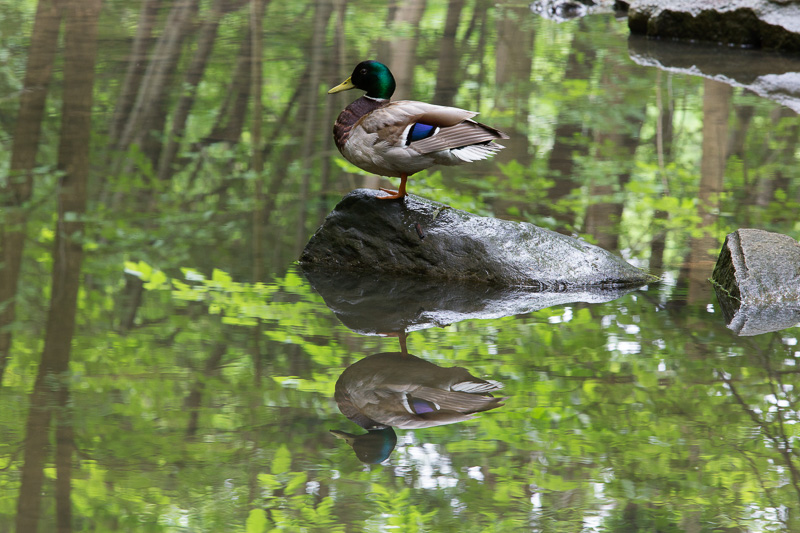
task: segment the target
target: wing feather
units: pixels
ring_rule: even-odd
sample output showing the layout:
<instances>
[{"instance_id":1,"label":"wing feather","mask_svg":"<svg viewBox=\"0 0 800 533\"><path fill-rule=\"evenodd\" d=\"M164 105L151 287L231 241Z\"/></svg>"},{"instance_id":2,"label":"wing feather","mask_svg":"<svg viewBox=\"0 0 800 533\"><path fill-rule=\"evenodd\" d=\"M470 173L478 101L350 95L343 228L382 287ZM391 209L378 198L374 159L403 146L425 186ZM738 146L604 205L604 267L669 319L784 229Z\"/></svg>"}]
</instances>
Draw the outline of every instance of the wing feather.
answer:
<instances>
[{"instance_id":1,"label":"wing feather","mask_svg":"<svg viewBox=\"0 0 800 533\"><path fill-rule=\"evenodd\" d=\"M428 138L413 142L410 146L419 152L424 154L449 149L458 148L470 145L488 142L496 139L503 138L497 130L471 120L466 120L456 125L448 127L444 127L435 135Z\"/></svg>"},{"instance_id":2,"label":"wing feather","mask_svg":"<svg viewBox=\"0 0 800 533\"><path fill-rule=\"evenodd\" d=\"M364 115L356 122L350 135L350 146L343 149L345 156L360 167L371 172L391 176L410 175L435 164L452 165L486 159L504 147L491 141L508 138L507 134L471 119L478 113L458 108L413 101L403 100L388 103ZM406 142L411 126L418 122L437 127L436 133L426 138L410 142Z\"/></svg>"},{"instance_id":3,"label":"wing feather","mask_svg":"<svg viewBox=\"0 0 800 533\"><path fill-rule=\"evenodd\" d=\"M461 125L465 121L478 114L475 112L452 107L440 106L413 101L395 101L375 110L361 118L357 123L366 133L375 133L384 141L400 141L400 137L407 127L414 123L419 122L438 127L442 129Z\"/></svg>"}]
</instances>

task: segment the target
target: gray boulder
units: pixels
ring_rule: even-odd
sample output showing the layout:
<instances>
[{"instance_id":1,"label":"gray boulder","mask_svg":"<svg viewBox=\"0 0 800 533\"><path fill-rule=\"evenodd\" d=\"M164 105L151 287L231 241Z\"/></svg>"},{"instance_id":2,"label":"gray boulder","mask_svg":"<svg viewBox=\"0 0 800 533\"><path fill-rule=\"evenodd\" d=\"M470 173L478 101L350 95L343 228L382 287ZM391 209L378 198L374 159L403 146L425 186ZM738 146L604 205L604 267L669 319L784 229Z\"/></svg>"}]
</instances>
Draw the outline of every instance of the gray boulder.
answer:
<instances>
[{"instance_id":1,"label":"gray boulder","mask_svg":"<svg viewBox=\"0 0 800 533\"><path fill-rule=\"evenodd\" d=\"M479 216L412 195L401 201L378 200L379 190L358 189L345 196L306 245L300 259L303 267L326 268L391 276L414 276L428 280L455 281L505 287L529 287L540 291L590 287L621 287L642 285L657 279L597 246L532 225Z\"/></svg>"},{"instance_id":2,"label":"gray boulder","mask_svg":"<svg viewBox=\"0 0 800 533\"><path fill-rule=\"evenodd\" d=\"M628 13L628 23L631 33L661 38L707 41L729 45L792 52L800 51L800 5L796 2L785 0L729 0L722 2L711 2L691 0L632 0Z\"/></svg>"},{"instance_id":3,"label":"gray boulder","mask_svg":"<svg viewBox=\"0 0 800 533\"><path fill-rule=\"evenodd\" d=\"M727 236L712 275L712 280L729 328L741 335L753 335L788 328L800 322L800 243L786 235L755 229L740 229Z\"/></svg>"}]
</instances>

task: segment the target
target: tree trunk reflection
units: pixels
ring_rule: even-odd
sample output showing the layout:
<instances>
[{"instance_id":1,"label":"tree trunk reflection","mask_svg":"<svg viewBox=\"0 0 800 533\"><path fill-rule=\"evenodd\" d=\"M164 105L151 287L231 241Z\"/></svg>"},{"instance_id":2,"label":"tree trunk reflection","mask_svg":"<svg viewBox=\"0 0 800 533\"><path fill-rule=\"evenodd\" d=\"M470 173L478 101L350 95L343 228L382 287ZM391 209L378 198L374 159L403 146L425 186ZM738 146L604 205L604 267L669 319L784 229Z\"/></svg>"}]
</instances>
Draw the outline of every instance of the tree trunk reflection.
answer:
<instances>
[{"instance_id":1,"label":"tree trunk reflection","mask_svg":"<svg viewBox=\"0 0 800 533\"><path fill-rule=\"evenodd\" d=\"M630 64L623 65L615 64L606 57L603 63L603 86L618 88L606 98L603 104L609 112L604 123L604 128L593 135L596 146L595 160L608 162L609 173L592 177L590 185L590 196L593 200L587 209L584 227L585 232L595 237L599 246L605 249L615 251L619 249L620 223L623 211L623 192L630 179L635 152L639 144L639 137L645 114L645 108L634 108L629 102L642 101L634 96L638 89L637 84L631 82L634 75ZM616 118L609 110L623 110L621 118Z\"/></svg>"},{"instance_id":2,"label":"tree trunk reflection","mask_svg":"<svg viewBox=\"0 0 800 533\"><path fill-rule=\"evenodd\" d=\"M673 123L674 115L674 104L672 90L668 91L665 104L665 98L662 93L661 70L657 74L656 96L658 113L656 127L656 148L659 170L662 182L662 197L669 195L669 182L666 167L667 162L672 162L672 151L674 131ZM668 213L662 209L656 209L654 213L654 234L650 244L650 254L649 267L652 272L661 272L664 267L664 254L666 247L666 241L667 231L664 227L669 217ZM667 76L667 86L671 86L672 78Z\"/></svg>"},{"instance_id":3,"label":"tree trunk reflection","mask_svg":"<svg viewBox=\"0 0 800 533\"><path fill-rule=\"evenodd\" d=\"M700 227L703 231L702 235L691 239L689 256L685 266L688 282L688 300L690 304L700 301L707 301L710 296L711 287L708 278L713 268L720 244L710 231L717 219L720 205L719 196L723 188L728 130L728 122L732 90L730 85L712 80L705 80L703 100L703 135L698 198L698 213L701 219Z\"/></svg>"},{"instance_id":4,"label":"tree trunk reflection","mask_svg":"<svg viewBox=\"0 0 800 533\"><path fill-rule=\"evenodd\" d=\"M412 92L414 76L414 67L417 63L417 50L419 27L426 5L426 0L411 0L402 2L393 2L389 10L387 26L393 35L403 35L389 40L382 40L377 43L378 55L377 59L389 65L396 80L395 99L407 99L412 98ZM358 58L350 68L360 61L368 58Z\"/></svg>"},{"instance_id":5,"label":"tree trunk reflection","mask_svg":"<svg viewBox=\"0 0 800 533\"><path fill-rule=\"evenodd\" d=\"M41 0L38 5L28 57L28 62L13 139L8 183L0 189L1 222L0 237L0 386L7 364L12 342L11 326L15 319L15 302L24 246L27 215L25 209L33 191L33 172L36 162L48 88L50 84L61 19L61 2L56 0Z\"/></svg>"},{"instance_id":6,"label":"tree trunk reflection","mask_svg":"<svg viewBox=\"0 0 800 533\"><path fill-rule=\"evenodd\" d=\"M183 136L187 120L194 101L198 86L203 76L214 44L221 19L224 15L228 0L215 0L212 6L204 16L205 20L200 30L197 45L191 62L187 69L185 79L182 86L184 92L178 102L172 114L171 127L158 164L158 179L167 180L171 175L173 165Z\"/></svg>"},{"instance_id":7,"label":"tree trunk reflection","mask_svg":"<svg viewBox=\"0 0 800 533\"><path fill-rule=\"evenodd\" d=\"M153 139L152 132L162 132L166 117L166 99L174 81L175 73L183 42L191 27L191 23L197 12L199 5L198 0L177 0L173 5L166 22L164 31L155 46L136 93L136 98L116 146L117 151L124 152L133 144L137 144L156 168L160 152L160 139Z\"/></svg>"},{"instance_id":8,"label":"tree trunk reflection","mask_svg":"<svg viewBox=\"0 0 800 533\"><path fill-rule=\"evenodd\" d=\"M457 39L457 32L464 6L464 0L450 0L439 50L439 57L435 91L431 102L438 105L452 106L460 84L457 77L463 74L460 67L460 57Z\"/></svg>"},{"instance_id":9,"label":"tree trunk reflection","mask_svg":"<svg viewBox=\"0 0 800 533\"><path fill-rule=\"evenodd\" d=\"M64 77L58 167L63 174L58 188L59 211L54 245L51 298L46 324L44 346L37 377L31 396L26 432L21 484L17 508L16 531L37 531L45 460L47 456L49 430L53 410L58 409L57 449L56 466L57 527L59 532L71 531L70 489L71 485L72 437L71 420L66 412L69 393L66 378L75 323L82 257L83 216L86 206L95 58L97 22L100 10L100 0L70 0L64 2Z\"/></svg>"},{"instance_id":10,"label":"tree trunk reflection","mask_svg":"<svg viewBox=\"0 0 800 533\"><path fill-rule=\"evenodd\" d=\"M559 112L554 133L554 144L547 161L547 166L554 183L547 193L547 201L541 210L542 216L552 216L568 229L575 225L575 214L571 211L564 211L552 208L560 200L570 194L580 184L574 177L576 166L575 161L576 157L588 154L588 142L583 137L588 133L586 127L572 118L570 109L562 108ZM596 56L595 52L583 36L583 31L577 31L573 39L564 75L564 80L584 80L589 78ZM579 23L579 28L583 27L585 23L582 19Z\"/></svg>"}]
</instances>

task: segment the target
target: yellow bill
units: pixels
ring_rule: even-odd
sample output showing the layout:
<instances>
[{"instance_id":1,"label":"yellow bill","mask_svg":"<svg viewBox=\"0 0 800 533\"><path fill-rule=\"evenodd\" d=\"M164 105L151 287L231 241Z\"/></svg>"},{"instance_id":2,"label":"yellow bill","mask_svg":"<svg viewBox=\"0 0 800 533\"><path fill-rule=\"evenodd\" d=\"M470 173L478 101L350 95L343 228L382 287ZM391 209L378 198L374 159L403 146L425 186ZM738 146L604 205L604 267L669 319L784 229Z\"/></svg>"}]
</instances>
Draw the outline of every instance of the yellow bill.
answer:
<instances>
[{"instance_id":1,"label":"yellow bill","mask_svg":"<svg viewBox=\"0 0 800 533\"><path fill-rule=\"evenodd\" d=\"M349 76L345 81L329 90L327 94L331 94L339 92L356 88L352 82Z\"/></svg>"}]
</instances>

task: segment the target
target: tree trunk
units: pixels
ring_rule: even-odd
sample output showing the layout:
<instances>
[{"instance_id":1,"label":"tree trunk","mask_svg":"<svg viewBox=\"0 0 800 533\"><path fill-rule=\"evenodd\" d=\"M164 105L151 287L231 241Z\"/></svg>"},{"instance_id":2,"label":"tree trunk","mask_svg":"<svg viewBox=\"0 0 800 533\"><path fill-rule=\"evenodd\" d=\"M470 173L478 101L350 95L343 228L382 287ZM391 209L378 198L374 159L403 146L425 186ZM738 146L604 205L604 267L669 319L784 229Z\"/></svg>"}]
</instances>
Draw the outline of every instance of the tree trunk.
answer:
<instances>
[{"instance_id":1,"label":"tree trunk","mask_svg":"<svg viewBox=\"0 0 800 533\"><path fill-rule=\"evenodd\" d=\"M486 62L485 60L489 29L488 18L488 12L492 4L489 0L476 0L474 8L473 18L463 40L465 50L470 48L466 45L471 33L477 29L479 33L478 41L473 58L469 60L470 64L478 63L479 67L477 79L477 92L476 90L474 109L480 109L485 81L486 81Z\"/></svg>"},{"instance_id":2,"label":"tree trunk","mask_svg":"<svg viewBox=\"0 0 800 533\"><path fill-rule=\"evenodd\" d=\"M315 225L319 225L326 215L330 207L325 200L330 194L332 165L333 157L338 154L329 135L330 131L326 131L326 125L332 125L339 111L336 107L337 99L326 96L324 100L324 107L321 120L321 128L324 133L322 146L320 150L320 165L319 180L321 196L317 206L317 211L315 219ZM342 28L342 24L346 11L346 0L333 0L333 8L335 15L333 49L329 55L329 61L326 73L323 77L326 86L332 87L341 81L341 72L345 70L344 66L339 64L338 60L343 54L343 41L339 39L339 32Z\"/></svg>"},{"instance_id":3,"label":"tree trunk","mask_svg":"<svg viewBox=\"0 0 800 533\"><path fill-rule=\"evenodd\" d=\"M617 119L613 114L607 116L602 130L595 134L596 158L601 161L610 161L621 162L620 169L615 176L611 173L607 175L593 176L590 186L590 197L594 199L587 208L583 230L597 239L597 245L607 250L619 250L619 226L624 208L620 195L630 179L635 152L639 144L639 136L645 114L645 108L635 109L628 102L642 101L637 93L636 84L631 84L630 79L633 75L630 68L607 58L602 65L603 71L601 85L607 87L616 86L624 89L609 94L603 108L610 110L623 110L624 116ZM599 176L599 184L595 181Z\"/></svg>"},{"instance_id":4,"label":"tree trunk","mask_svg":"<svg viewBox=\"0 0 800 533\"><path fill-rule=\"evenodd\" d=\"M197 379L185 402L185 406L190 414L186 435L190 438L195 436L199 427L199 409L202 403L202 398L205 387L205 382L218 373L223 358L227 349L227 343L221 342L216 345L206 361L202 376Z\"/></svg>"},{"instance_id":5,"label":"tree trunk","mask_svg":"<svg viewBox=\"0 0 800 533\"><path fill-rule=\"evenodd\" d=\"M55 420L56 428L55 432L56 442L55 458L56 470L56 521L58 533L68 533L72 531L71 485L72 471L72 462L75 449L73 420L69 405L70 391L66 384L61 383L57 395L57 408Z\"/></svg>"},{"instance_id":6,"label":"tree trunk","mask_svg":"<svg viewBox=\"0 0 800 533\"><path fill-rule=\"evenodd\" d=\"M532 162L531 144L528 138L529 126L529 106L531 87L532 59L534 47L535 30L525 14L526 9L507 3L497 10L497 39L495 67L495 79L493 100L496 110L512 108L513 120L510 125L503 128L510 138L498 143L506 147L497 156L496 161L501 164L514 161L527 168ZM518 209L520 213L533 209L531 203L519 198L504 198L498 197L492 201L492 206L496 213L508 213L510 208ZM468 167L458 172L468 175L478 171L477 167ZM486 5L480 2L475 9L487 9ZM482 33L480 47L485 46L485 38ZM483 77L481 73L479 83L483 84Z\"/></svg>"},{"instance_id":7,"label":"tree trunk","mask_svg":"<svg viewBox=\"0 0 800 533\"><path fill-rule=\"evenodd\" d=\"M72 339L74 334L82 255L83 216L86 206L92 107L97 24L101 4L100 0L64 0L65 23L63 101L58 159L58 168L63 173L58 190L59 211L54 247L51 298L46 324L44 347L34 388L27 422L21 486L17 508L16 531L37 531L42 490L44 462L47 454L48 430L51 418L50 407L68 393L62 378L68 368ZM58 482L59 531L70 531L69 490L72 481L64 478L71 470L62 468ZM61 448L60 464L71 460L71 447ZM53 380L60 384L53 391Z\"/></svg>"},{"instance_id":8,"label":"tree trunk","mask_svg":"<svg viewBox=\"0 0 800 533\"><path fill-rule=\"evenodd\" d=\"M529 8L507 3L498 10L496 57L495 82L497 89L495 100L497 109L514 107L515 129L522 131L528 130L528 103L530 99L530 77L535 34L529 20Z\"/></svg>"},{"instance_id":9,"label":"tree trunk","mask_svg":"<svg viewBox=\"0 0 800 533\"><path fill-rule=\"evenodd\" d=\"M613 179L609 176L605 176L605 180L612 179L612 182L597 184L593 182L590 186L590 197L594 199L587 208L584 226L584 231L597 239L596 244L602 248L614 251L619 250L619 224L621 220L624 206L620 200L608 199L623 189L630 179L631 169L626 167ZM636 133L628 132L603 133L597 135L597 143L601 150L606 146L614 146L614 153L600 158L621 161L632 161L639 141L638 132L642 125L642 120L629 116L629 127L636 127Z\"/></svg>"},{"instance_id":10,"label":"tree trunk","mask_svg":"<svg viewBox=\"0 0 800 533\"><path fill-rule=\"evenodd\" d=\"M263 184L264 172L262 145L263 111L262 93L263 77L263 49L262 34L264 11L265 6L263 0L251 0L251 30L253 54L251 62L253 105L251 133L251 165L255 183L254 197L252 244L253 248L253 282L260 282L263 271L263 252L262 233L264 214ZM262 325L260 317L252 332L252 350L251 354L254 371L254 382L259 385L263 371L261 353Z\"/></svg>"},{"instance_id":11,"label":"tree trunk","mask_svg":"<svg viewBox=\"0 0 800 533\"><path fill-rule=\"evenodd\" d=\"M790 125L786 129L781 142L782 146L777 146L776 137L772 132L765 137L763 151L765 155L763 165L776 168L773 172L757 180L751 197L753 205L765 208L775 200L775 194L777 190L789 191L792 176L787 175L784 169L794 167L794 156L798 138L797 114L790 109L783 107L771 110L770 117L774 132L779 130L781 121L787 121ZM794 220L796 214L789 210L776 218L773 222Z\"/></svg>"},{"instance_id":12,"label":"tree trunk","mask_svg":"<svg viewBox=\"0 0 800 533\"><path fill-rule=\"evenodd\" d=\"M13 140L8 183L0 189L1 222L0 237L0 385L8 362L12 341L11 325L15 319L15 303L24 247L27 214L26 207L33 190L33 171L35 167L48 88L51 80L61 18L61 2L57 0L41 0L38 5L32 34L24 83Z\"/></svg>"}]
</instances>

